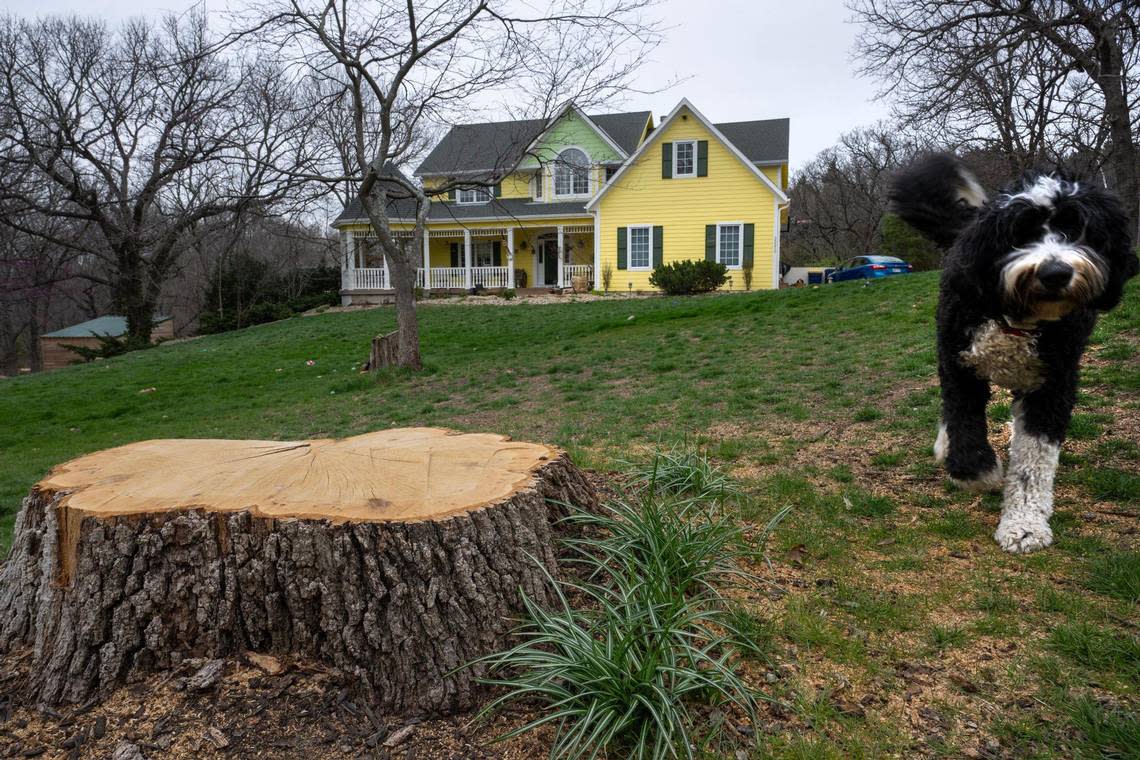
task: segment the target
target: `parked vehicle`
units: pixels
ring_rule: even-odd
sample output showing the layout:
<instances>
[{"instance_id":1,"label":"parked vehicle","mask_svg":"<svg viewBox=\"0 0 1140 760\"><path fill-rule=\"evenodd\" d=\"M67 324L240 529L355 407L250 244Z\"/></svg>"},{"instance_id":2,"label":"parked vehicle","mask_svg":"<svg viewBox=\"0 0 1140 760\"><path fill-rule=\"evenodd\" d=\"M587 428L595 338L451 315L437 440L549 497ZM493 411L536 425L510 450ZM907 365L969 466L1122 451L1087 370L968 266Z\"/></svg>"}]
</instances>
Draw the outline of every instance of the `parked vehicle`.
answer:
<instances>
[{"instance_id":1,"label":"parked vehicle","mask_svg":"<svg viewBox=\"0 0 1140 760\"><path fill-rule=\"evenodd\" d=\"M892 275L905 274L912 272L912 265L898 258L878 255L864 255L847 260L836 269L829 274L827 281L834 282L850 280L880 278Z\"/></svg>"}]
</instances>

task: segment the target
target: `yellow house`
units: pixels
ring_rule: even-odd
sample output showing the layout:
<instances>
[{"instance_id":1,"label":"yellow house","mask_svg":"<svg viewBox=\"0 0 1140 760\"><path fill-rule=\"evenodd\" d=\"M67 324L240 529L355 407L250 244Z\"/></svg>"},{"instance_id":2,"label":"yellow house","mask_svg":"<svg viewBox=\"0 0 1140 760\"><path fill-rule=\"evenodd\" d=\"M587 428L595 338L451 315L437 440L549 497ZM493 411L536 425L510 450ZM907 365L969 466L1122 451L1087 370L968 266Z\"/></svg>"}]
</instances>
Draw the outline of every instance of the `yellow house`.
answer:
<instances>
[{"instance_id":1,"label":"yellow house","mask_svg":"<svg viewBox=\"0 0 1140 760\"><path fill-rule=\"evenodd\" d=\"M427 189L471 179L472 184L433 201L429 214L418 284L427 291L465 291L476 287L561 289L584 277L594 288L620 292L653 290L648 280L655 265L686 259L710 258L728 266L730 290L778 288L781 211L786 208L788 119L712 124L684 99L655 128L651 112L588 115L570 104L550 119L454 126L414 172ZM345 304L382 300L390 293L387 267L357 200L334 221L343 241L342 300ZM389 208L393 233L410 237L414 221L409 202L392 201Z\"/></svg>"}]
</instances>

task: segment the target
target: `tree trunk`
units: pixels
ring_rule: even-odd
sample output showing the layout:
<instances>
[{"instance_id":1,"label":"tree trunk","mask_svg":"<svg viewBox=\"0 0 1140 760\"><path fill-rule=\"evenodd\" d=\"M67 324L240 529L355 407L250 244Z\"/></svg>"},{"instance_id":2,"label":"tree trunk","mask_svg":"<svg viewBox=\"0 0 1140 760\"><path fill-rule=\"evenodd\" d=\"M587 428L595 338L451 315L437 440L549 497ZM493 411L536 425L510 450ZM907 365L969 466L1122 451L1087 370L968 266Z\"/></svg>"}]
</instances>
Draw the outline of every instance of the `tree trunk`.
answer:
<instances>
[{"instance_id":1,"label":"tree trunk","mask_svg":"<svg viewBox=\"0 0 1140 760\"><path fill-rule=\"evenodd\" d=\"M1108 123L1111 145L1110 161L1115 180L1116 188L1129 215L1134 241L1140 241L1140 181L1137 174L1137 152L1131 128L1131 116L1126 95L1123 91L1122 76L1118 69L1096 77L1105 98L1105 116Z\"/></svg>"},{"instance_id":2,"label":"tree trunk","mask_svg":"<svg viewBox=\"0 0 1140 760\"><path fill-rule=\"evenodd\" d=\"M244 650L311 656L357 676L387 711L409 714L444 714L472 706L479 699L478 668L451 672L471 660L504 647L521 608L520 590L541 604L553 601L546 573L557 572L553 537L566 503L592 508L597 498L585 477L561 451L537 444L514 443L501 436L419 428L383 431L338 441L146 441L92 454L59 466L33 488L17 518L12 553L0 572L0 652L30 646L35 664L25 697L49 704L84 701L146 671L170 667L187 657L219 657Z\"/></svg>"},{"instance_id":3,"label":"tree trunk","mask_svg":"<svg viewBox=\"0 0 1140 760\"><path fill-rule=\"evenodd\" d=\"M40 327L39 314L40 310L37 305L33 305L27 324L28 342L28 353L30 370L34 373L42 371L43 367L40 340L41 331ZM43 313L48 313L45 308Z\"/></svg>"},{"instance_id":4,"label":"tree trunk","mask_svg":"<svg viewBox=\"0 0 1140 760\"><path fill-rule=\"evenodd\" d=\"M113 296L115 306L126 320L127 326L126 340L137 347L147 344L151 341L155 312L155 301L148 297L148 288L146 282L148 278L147 265L141 254L130 249L119 253L117 257L119 269L115 277L115 290Z\"/></svg>"},{"instance_id":5,"label":"tree trunk","mask_svg":"<svg viewBox=\"0 0 1140 760\"><path fill-rule=\"evenodd\" d=\"M12 316L13 308L8 304L0 302L0 374L8 376L14 376L18 374L20 367L19 344L19 334L15 327L15 320Z\"/></svg>"},{"instance_id":6,"label":"tree trunk","mask_svg":"<svg viewBox=\"0 0 1140 760\"><path fill-rule=\"evenodd\" d=\"M401 366L416 370L423 369L419 343L418 322L415 304L415 289L416 267L397 257L389 256L389 270L392 277L396 300L397 326L399 341L397 363Z\"/></svg>"}]
</instances>

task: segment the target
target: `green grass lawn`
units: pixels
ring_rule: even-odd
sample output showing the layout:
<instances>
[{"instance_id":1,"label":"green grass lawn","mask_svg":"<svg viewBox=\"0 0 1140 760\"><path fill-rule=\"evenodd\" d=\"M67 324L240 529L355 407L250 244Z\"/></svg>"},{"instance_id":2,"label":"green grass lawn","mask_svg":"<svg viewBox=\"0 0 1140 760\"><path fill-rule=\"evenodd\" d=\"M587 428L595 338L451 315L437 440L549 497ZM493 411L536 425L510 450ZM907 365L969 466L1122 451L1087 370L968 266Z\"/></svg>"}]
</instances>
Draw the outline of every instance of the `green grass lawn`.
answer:
<instances>
[{"instance_id":1,"label":"green grass lawn","mask_svg":"<svg viewBox=\"0 0 1140 760\"><path fill-rule=\"evenodd\" d=\"M1088 358L1080 404L1058 476L1056 546L1027 558L1005 555L990 541L1001 499L955 491L930 459L939 406L932 331L937 277L927 273L878 282L768 293L515 307L433 306L420 310L426 372L361 376L356 370L372 334L392 329L395 315L388 309L300 318L0 383L0 546L6 546L21 497L51 466L80 454L149 437L302 438L344 436L390 426L427 425L498 432L562 445L583 466L604 471L681 443L702 447L744 486L740 515L752 531L787 504L794 508L766 548L770 562L755 567L769 582L739 595L740 613L771 656L749 665L758 685L789 706L771 713L763 757L947 756L1140 757L1136 705L1140 660L1138 639L1140 456L1140 286L1133 284L1124 306L1101 321ZM1009 396L995 398L991 432L1000 440L1009 414Z\"/></svg>"}]
</instances>

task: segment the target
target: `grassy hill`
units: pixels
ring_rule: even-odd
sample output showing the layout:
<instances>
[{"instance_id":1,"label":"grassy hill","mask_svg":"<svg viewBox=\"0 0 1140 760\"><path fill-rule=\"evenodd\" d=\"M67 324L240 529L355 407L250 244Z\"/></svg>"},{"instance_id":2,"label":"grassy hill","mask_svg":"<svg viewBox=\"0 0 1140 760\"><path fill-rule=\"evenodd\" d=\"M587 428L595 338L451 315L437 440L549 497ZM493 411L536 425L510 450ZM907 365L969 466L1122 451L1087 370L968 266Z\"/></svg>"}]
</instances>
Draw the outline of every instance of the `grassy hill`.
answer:
<instances>
[{"instance_id":1,"label":"grassy hill","mask_svg":"<svg viewBox=\"0 0 1140 760\"><path fill-rule=\"evenodd\" d=\"M1006 556L990 541L1001 500L958 492L946 483L930 457L939 408L932 337L937 275L923 274L877 282L771 293L497 308L435 305L420 309L426 373L390 372L378 380L356 373L369 335L393 328L390 309L299 318L0 384L0 545L7 543L20 498L52 465L82 453L151 437L247 437L285 439L347 435L389 426L430 425L497 432L563 445L582 465L604 471L662 446L697 444L742 482L749 495L740 518L757 525L786 504L794 509L768 546L770 586L742 594L740 602L771 657L756 667L761 686L795 705L793 714L773 714L771 749L776 756L945 755L1066 757L1117 751L1122 758L1140 746L1135 704L1140 655L1136 626L1140 580L1136 519L1140 493L1140 371L1140 288L1134 284L1124 307L1101 321L1088 359L1080 403L1059 473L1055 548L1027 557ZM1003 439L1010 399L999 395L991 411L993 436Z\"/></svg>"}]
</instances>

